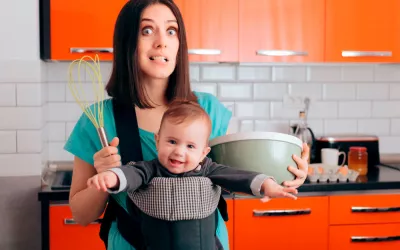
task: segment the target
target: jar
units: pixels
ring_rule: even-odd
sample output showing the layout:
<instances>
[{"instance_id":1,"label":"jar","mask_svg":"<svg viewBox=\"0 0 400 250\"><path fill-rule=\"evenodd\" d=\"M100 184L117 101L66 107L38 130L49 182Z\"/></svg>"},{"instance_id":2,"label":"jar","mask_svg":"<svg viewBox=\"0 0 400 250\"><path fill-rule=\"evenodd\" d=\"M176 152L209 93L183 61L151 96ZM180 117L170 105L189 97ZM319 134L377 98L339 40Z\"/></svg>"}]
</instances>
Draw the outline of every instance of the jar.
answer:
<instances>
[{"instance_id":1,"label":"jar","mask_svg":"<svg viewBox=\"0 0 400 250\"><path fill-rule=\"evenodd\" d=\"M367 148L365 147L351 147L349 148L348 157L348 168L359 172L359 175L366 175L368 171L368 157Z\"/></svg>"}]
</instances>

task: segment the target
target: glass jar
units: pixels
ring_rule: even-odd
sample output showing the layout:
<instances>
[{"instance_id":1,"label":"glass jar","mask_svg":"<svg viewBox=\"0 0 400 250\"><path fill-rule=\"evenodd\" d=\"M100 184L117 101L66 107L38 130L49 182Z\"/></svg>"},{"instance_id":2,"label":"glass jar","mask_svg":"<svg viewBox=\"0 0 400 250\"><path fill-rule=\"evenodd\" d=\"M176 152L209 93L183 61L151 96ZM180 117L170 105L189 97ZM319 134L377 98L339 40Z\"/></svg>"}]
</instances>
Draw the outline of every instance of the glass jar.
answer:
<instances>
[{"instance_id":1,"label":"glass jar","mask_svg":"<svg viewBox=\"0 0 400 250\"><path fill-rule=\"evenodd\" d=\"M359 172L359 175L366 175L368 171L368 157L367 148L365 147L351 147L349 148L348 157L348 168Z\"/></svg>"}]
</instances>

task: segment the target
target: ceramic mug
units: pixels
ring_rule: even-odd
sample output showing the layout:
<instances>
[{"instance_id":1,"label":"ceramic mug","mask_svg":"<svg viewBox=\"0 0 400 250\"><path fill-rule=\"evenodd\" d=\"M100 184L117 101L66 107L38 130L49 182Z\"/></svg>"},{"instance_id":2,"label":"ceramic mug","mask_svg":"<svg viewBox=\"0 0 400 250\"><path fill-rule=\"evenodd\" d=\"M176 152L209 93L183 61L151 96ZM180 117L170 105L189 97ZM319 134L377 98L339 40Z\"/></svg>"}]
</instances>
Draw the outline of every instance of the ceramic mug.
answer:
<instances>
[{"instance_id":1,"label":"ceramic mug","mask_svg":"<svg viewBox=\"0 0 400 250\"><path fill-rule=\"evenodd\" d=\"M340 150L340 153L338 149L330 148L324 148L322 149L321 150L321 159L322 163L327 165L334 166L338 166L339 157L341 155L343 155L343 160L341 164L339 166L343 166L345 162L346 158L346 156L345 152L341 151Z\"/></svg>"}]
</instances>

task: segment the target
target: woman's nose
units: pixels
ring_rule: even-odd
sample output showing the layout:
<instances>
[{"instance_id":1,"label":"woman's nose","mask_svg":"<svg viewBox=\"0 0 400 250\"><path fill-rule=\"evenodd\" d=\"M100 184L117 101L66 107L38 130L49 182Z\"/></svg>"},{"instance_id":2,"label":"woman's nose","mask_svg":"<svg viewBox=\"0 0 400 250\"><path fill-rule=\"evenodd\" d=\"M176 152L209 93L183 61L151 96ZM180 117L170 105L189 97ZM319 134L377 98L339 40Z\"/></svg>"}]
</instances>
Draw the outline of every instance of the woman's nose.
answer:
<instances>
[{"instance_id":1,"label":"woman's nose","mask_svg":"<svg viewBox=\"0 0 400 250\"><path fill-rule=\"evenodd\" d=\"M167 38L165 34L158 34L157 38L155 42L156 49L157 48L165 48L167 47L166 40L167 42Z\"/></svg>"}]
</instances>

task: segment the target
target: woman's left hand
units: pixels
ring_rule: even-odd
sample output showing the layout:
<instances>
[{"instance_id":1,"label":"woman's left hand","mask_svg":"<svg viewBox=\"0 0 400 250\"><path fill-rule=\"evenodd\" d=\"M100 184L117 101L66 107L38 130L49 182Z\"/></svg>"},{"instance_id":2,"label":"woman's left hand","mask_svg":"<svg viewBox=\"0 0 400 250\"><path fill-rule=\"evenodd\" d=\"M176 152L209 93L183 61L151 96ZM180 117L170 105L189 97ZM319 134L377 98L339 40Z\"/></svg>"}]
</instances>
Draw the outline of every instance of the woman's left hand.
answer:
<instances>
[{"instance_id":1,"label":"woman's left hand","mask_svg":"<svg viewBox=\"0 0 400 250\"><path fill-rule=\"evenodd\" d=\"M295 180L291 181L286 181L282 184L287 187L292 187L297 188L302 185L305 181L307 177L308 171L308 163L309 153L310 149L306 143L303 143L303 149L301 154L301 158L293 154L293 158L296 163L298 168L291 166L289 166L288 170L294 174L296 176Z\"/></svg>"}]
</instances>

